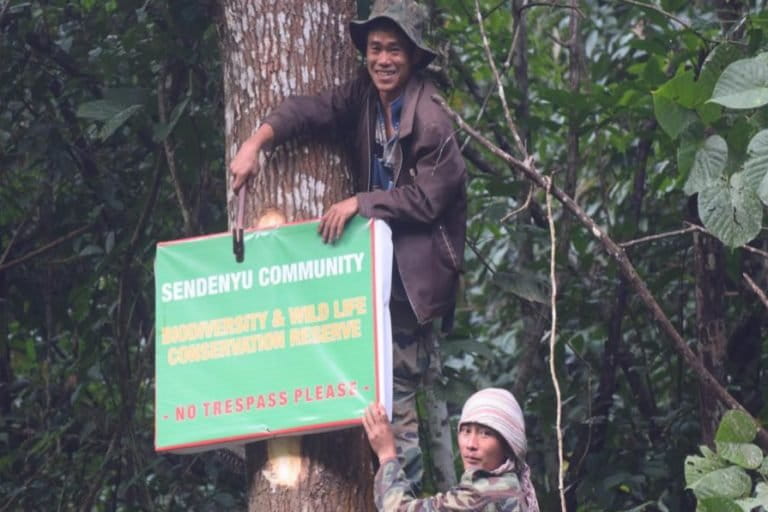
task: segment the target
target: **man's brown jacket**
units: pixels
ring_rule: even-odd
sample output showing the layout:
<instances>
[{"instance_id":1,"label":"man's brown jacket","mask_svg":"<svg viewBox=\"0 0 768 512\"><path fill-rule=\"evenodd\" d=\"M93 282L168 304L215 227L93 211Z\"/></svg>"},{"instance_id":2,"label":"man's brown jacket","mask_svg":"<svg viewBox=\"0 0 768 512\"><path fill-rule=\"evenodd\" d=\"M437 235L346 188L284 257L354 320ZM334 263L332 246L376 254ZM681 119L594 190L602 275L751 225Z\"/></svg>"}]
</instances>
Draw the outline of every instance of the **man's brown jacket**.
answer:
<instances>
[{"instance_id":1,"label":"man's brown jacket","mask_svg":"<svg viewBox=\"0 0 768 512\"><path fill-rule=\"evenodd\" d=\"M438 91L432 83L414 74L406 85L399 132L402 153L401 165L394 169L394 190L371 190L371 149L373 142L376 111L377 92L367 74L362 73L358 78L314 96L296 96L289 98L264 120L274 129L273 146L301 135L326 136L333 132L340 141L353 141L348 147L360 214L365 217L382 219L388 222L392 230L395 260L409 301L418 321L423 324L441 316L452 318L460 273L463 267L464 240L466 228L466 171L450 119L431 98Z\"/></svg>"}]
</instances>

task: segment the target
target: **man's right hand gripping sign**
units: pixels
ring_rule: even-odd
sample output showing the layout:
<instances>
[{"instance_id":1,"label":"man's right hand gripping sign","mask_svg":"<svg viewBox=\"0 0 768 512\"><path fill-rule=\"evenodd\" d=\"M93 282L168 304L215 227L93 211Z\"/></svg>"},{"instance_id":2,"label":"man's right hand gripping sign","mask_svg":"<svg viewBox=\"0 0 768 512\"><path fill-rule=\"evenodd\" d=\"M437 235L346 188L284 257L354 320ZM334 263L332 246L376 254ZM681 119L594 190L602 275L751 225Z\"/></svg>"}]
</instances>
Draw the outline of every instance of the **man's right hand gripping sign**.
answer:
<instances>
[{"instance_id":1,"label":"man's right hand gripping sign","mask_svg":"<svg viewBox=\"0 0 768 512\"><path fill-rule=\"evenodd\" d=\"M420 487L422 467L415 402L416 389L440 369L433 322L442 317L444 330L450 328L463 259L466 224L466 171L449 118L432 99L438 89L420 73L437 55L422 41L422 29L427 16L425 8L411 0L376 0L369 18L349 23L351 41L365 58L365 67L355 79L314 96L297 96L286 99L242 146L230 165L235 191L241 187L251 173L258 172L258 155L263 147L275 146L298 136L336 134L350 153L351 170L357 194L332 205L322 216L318 230L325 244L339 240L347 222L355 214L387 221L392 231L394 252L392 293L390 305L392 319L394 388L393 419L398 459L415 489Z\"/></svg>"}]
</instances>

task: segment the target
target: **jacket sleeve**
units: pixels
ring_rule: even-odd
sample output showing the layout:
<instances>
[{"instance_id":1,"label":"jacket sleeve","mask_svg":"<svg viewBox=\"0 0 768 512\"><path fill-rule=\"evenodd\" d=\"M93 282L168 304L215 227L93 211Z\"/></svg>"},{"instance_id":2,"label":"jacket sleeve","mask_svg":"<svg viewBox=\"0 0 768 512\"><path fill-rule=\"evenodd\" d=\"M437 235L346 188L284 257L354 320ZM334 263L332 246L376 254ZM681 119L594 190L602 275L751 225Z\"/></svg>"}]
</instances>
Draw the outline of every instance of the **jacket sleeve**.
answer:
<instances>
[{"instance_id":1,"label":"jacket sleeve","mask_svg":"<svg viewBox=\"0 0 768 512\"><path fill-rule=\"evenodd\" d=\"M511 512L522 512L517 499L508 499L501 508L496 507L485 495L476 488L465 485L455 486L445 493L439 493L433 496L419 499L413 495L410 486L400 465L397 460L391 460L384 463L377 472L374 487L375 504L379 512L442 512L446 511L465 512L484 512L488 511Z\"/></svg>"},{"instance_id":2,"label":"jacket sleeve","mask_svg":"<svg viewBox=\"0 0 768 512\"><path fill-rule=\"evenodd\" d=\"M365 82L359 78L347 82L339 86L327 89L316 95L288 97L264 119L264 123L270 124L275 134L270 146L277 146L287 141L302 135L311 134L337 134L354 126L354 121L357 115L357 110L363 102L355 99L365 94Z\"/></svg>"},{"instance_id":3,"label":"jacket sleeve","mask_svg":"<svg viewBox=\"0 0 768 512\"><path fill-rule=\"evenodd\" d=\"M438 118L419 128L419 132L413 135L413 150L416 162L415 169L416 175L412 183L389 190L379 190L357 194L360 214L369 218L431 224L435 222L460 196L466 183L466 174L464 162L455 139L455 133L448 117ZM410 169L402 169L401 172L410 172Z\"/></svg>"}]
</instances>

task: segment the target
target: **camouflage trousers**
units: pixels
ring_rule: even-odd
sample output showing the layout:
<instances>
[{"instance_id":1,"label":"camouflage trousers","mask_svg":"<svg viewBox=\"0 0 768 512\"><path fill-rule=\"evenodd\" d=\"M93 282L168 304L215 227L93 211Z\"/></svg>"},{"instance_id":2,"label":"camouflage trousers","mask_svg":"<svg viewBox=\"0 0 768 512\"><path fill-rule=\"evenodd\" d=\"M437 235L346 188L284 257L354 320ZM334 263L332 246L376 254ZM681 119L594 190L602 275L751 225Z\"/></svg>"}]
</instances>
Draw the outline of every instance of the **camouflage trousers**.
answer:
<instances>
[{"instance_id":1,"label":"camouflage trousers","mask_svg":"<svg viewBox=\"0 0 768 512\"><path fill-rule=\"evenodd\" d=\"M420 388L431 384L440 371L440 360L437 347L437 337L431 324L419 326L407 318L398 318L396 313L397 309L393 308L392 324L393 348L393 429L398 459L415 493L420 490L424 469L421 449L419 443L419 421L416 402L416 395Z\"/></svg>"}]
</instances>

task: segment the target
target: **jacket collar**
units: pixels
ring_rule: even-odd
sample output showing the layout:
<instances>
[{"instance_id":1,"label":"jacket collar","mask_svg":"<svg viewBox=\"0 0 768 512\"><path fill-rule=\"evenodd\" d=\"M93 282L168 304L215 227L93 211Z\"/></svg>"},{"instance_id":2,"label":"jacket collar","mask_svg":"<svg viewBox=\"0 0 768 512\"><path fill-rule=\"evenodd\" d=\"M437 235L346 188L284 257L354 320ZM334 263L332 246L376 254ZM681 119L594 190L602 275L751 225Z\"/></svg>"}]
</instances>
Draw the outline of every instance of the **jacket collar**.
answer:
<instances>
[{"instance_id":1,"label":"jacket collar","mask_svg":"<svg viewBox=\"0 0 768 512\"><path fill-rule=\"evenodd\" d=\"M405 88L405 102L400 117L400 127L399 134L400 138L404 138L410 135L413 129L417 101L421 91L423 81L419 78L415 72L410 78Z\"/></svg>"},{"instance_id":2,"label":"jacket collar","mask_svg":"<svg viewBox=\"0 0 768 512\"><path fill-rule=\"evenodd\" d=\"M418 98L422 91L423 83L423 79L415 72L410 78L405 87L404 96L405 94L404 104L400 116L400 121L399 136L401 139L407 137L412 133ZM371 93L370 97L375 101L379 101L378 93L372 81L370 83ZM375 113L375 104L372 104L372 110L368 111Z\"/></svg>"}]
</instances>

